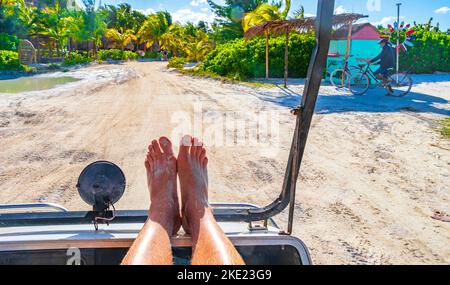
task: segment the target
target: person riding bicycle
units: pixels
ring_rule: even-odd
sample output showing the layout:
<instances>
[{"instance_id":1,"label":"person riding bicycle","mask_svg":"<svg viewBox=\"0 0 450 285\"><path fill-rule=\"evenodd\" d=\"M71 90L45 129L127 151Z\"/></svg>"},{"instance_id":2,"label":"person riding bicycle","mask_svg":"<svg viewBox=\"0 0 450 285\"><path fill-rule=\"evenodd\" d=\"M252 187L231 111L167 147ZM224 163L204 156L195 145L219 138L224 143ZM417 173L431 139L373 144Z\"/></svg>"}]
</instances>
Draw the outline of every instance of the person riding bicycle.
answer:
<instances>
[{"instance_id":1,"label":"person riding bicycle","mask_svg":"<svg viewBox=\"0 0 450 285\"><path fill-rule=\"evenodd\" d=\"M378 79L382 79L385 80L388 78L389 74L389 70L393 68L395 63L395 55L393 47L390 44L388 39L384 37L379 43L382 49L381 53L373 59L366 61L370 64L371 63L380 63L380 68L374 72Z\"/></svg>"}]
</instances>

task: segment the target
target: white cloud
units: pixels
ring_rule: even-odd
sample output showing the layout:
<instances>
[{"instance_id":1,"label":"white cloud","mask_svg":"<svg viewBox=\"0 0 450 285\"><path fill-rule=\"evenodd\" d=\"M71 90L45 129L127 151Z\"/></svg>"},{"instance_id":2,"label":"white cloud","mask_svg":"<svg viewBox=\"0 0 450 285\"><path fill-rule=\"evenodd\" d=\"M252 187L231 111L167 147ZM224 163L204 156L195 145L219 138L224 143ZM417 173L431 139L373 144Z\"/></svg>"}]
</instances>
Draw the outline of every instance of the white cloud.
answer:
<instances>
[{"instance_id":1,"label":"white cloud","mask_svg":"<svg viewBox=\"0 0 450 285\"><path fill-rule=\"evenodd\" d=\"M135 9L135 10L140 12L147 16L151 14L153 14L156 12L151 8L149 8L145 10L139 9Z\"/></svg>"},{"instance_id":2,"label":"white cloud","mask_svg":"<svg viewBox=\"0 0 450 285\"><path fill-rule=\"evenodd\" d=\"M195 12L188 8L184 9L180 9L172 13L172 17L175 23L176 22L180 22L178 23L184 24L188 22L197 23L200 21L204 21L210 23L214 22L214 15L209 13L199 12Z\"/></svg>"},{"instance_id":3,"label":"white cloud","mask_svg":"<svg viewBox=\"0 0 450 285\"><path fill-rule=\"evenodd\" d=\"M445 14L449 12L450 10L450 8L446 6L445 6L443 7L442 7L438 9L435 10L435 13L440 14Z\"/></svg>"},{"instance_id":4,"label":"white cloud","mask_svg":"<svg viewBox=\"0 0 450 285\"><path fill-rule=\"evenodd\" d=\"M389 16L387 17L383 17L380 21L372 22L371 23L372 25L377 26L379 25L386 26L389 24L393 24L392 25L397 21L397 17L395 16ZM402 20L406 18L403 16L400 17L401 21Z\"/></svg>"},{"instance_id":5,"label":"white cloud","mask_svg":"<svg viewBox=\"0 0 450 285\"><path fill-rule=\"evenodd\" d=\"M335 10L335 14L342 14L347 13L347 10L343 7L345 6L342 5L338 6Z\"/></svg>"},{"instance_id":6,"label":"white cloud","mask_svg":"<svg viewBox=\"0 0 450 285\"><path fill-rule=\"evenodd\" d=\"M190 3L191 6L195 6L196 7L201 6L207 4L207 0L192 0Z\"/></svg>"}]
</instances>

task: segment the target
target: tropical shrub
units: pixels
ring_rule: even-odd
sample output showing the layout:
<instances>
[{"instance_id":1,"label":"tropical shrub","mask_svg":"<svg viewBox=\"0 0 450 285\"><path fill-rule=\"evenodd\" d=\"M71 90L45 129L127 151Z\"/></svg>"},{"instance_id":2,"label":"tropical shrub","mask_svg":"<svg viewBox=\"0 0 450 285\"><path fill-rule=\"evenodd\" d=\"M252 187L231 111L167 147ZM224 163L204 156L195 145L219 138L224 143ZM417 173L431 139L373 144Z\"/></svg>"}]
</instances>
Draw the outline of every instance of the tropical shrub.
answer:
<instances>
[{"instance_id":1,"label":"tropical shrub","mask_svg":"<svg viewBox=\"0 0 450 285\"><path fill-rule=\"evenodd\" d=\"M69 52L64 59L63 64L65 66L67 66L79 64L83 64L91 62L94 59L90 56L89 56L88 52Z\"/></svg>"},{"instance_id":2,"label":"tropical shrub","mask_svg":"<svg viewBox=\"0 0 450 285\"><path fill-rule=\"evenodd\" d=\"M217 46L205 59L200 69L223 76L230 76L234 78L241 79L252 77L265 77L265 38L257 38L249 41L242 39L237 39L227 43ZM306 77L310 58L315 44L314 35L293 33L290 38L289 45L289 76L294 77ZM272 77L283 77L284 73L284 62L285 40L284 36L274 37L269 40L269 75Z\"/></svg>"},{"instance_id":3,"label":"tropical shrub","mask_svg":"<svg viewBox=\"0 0 450 285\"><path fill-rule=\"evenodd\" d=\"M450 139L450 117L448 117L442 120L442 127L441 132L442 136L448 139Z\"/></svg>"},{"instance_id":4,"label":"tropical shrub","mask_svg":"<svg viewBox=\"0 0 450 285\"><path fill-rule=\"evenodd\" d=\"M5 71L26 71L26 67L19 62L19 55L17 52L5 50L0 50L0 70Z\"/></svg>"},{"instance_id":5,"label":"tropical shrub","mask_svg":"<svg viewBox=\"0 0 450 285\"><path fill-rule=\"evenodd\" d=\"M176 57L172 57L169 62L168 67L172 68L176 68L178 69L183 68L187 61L186 58Z\"/></svg>"},{"instance_id":6,"label":"tropical shrub","mask_svg":"<svg viewBox=\"0 0 450 285\"><path fill-rule=\"evenodd\" d=\"M108 50L100 50L98 53L98 58L101 60L111 59L114 60L133 60L138 58L139 57L138 53L131 51L115 49L110 49Z\"/></svg>"},{"instance_id":7,"label":"tropical shrub","mask_svg":"<svg viewBox=\"0 0 450 285\"><path fill-rule=\"evenodd\" d=\"M12 35L5 33L0 33L0 50L4 50L17 51L18 43L19 45L19 40L17 36L16 35Z\"/></svg>"},{"instance_id":8,"label":"tropical shrub","mask_svg":"<svg viewBox=\"0 0 450 285\"><path fill-rule=\"evenodd\" d=\"M436 71L450 72L450 34L434 29L415 27L415 35L418 37L413 41L414 45L413 47L408 47L407 53L401 52L400 57L400 69L404 71L407 70L413 73L432 73Z\"/></svg>"},{"instance_id":9,"label":"tropical shrub","mask_svg":"<svg viewBox=\"0 0 450 285\"><path fill-rule=\"evenodd\" d=\"M159 53L155 51L147 51L144 56L144 58L153 58L151 59L157 58L159 57Z\"/></svg>"}]
</instances>

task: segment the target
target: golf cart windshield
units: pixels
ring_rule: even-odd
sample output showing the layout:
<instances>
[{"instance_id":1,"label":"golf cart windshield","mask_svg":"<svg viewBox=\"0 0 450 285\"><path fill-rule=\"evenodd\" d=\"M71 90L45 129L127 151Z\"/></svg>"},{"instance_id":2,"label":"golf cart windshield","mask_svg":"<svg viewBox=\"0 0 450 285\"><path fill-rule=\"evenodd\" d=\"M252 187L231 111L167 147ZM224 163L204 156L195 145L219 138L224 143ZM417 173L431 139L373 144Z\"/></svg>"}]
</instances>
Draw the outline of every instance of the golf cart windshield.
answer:
<instances>
[{"instance_id":1,"label":"golf cart windshield","mask_svg":"<svg viewBox=\"0 0 450 285\"><path fill-rule=\"evenodd\" d=\"M262 87L222 84L218 81L194 78L163 69L159 63L147 62L125 71L138 73L135 78L124 82L116 80L114 85L96 86L90 90L91 94L79 94L79 98L68 96L74 103L68 107L63 106L66 102L55 95L48 94L48 102L40 101L36 103L44 108L48 104L63 104L47 111L54 117L48 123L55 135L49 135L45 120L41 121L37 113L20 113L28 130L46 133L48 140L23 154L22 158L28 162L28 171L10 166L7 171L15 171L22 180L31 180L32 184L10 182L16 193L24 193L7 202L55 203L71 210L81 210L87 207L76 193L81 184L77 179L83 168L91 162L101 159L112 161L122 169L123 179L116 180L127 189L121 200L116 198L114 208L130 210L148 208L149 201L143 162L146 146L153 135L168 135L176 142L185 131L180 122L190 121L194 127L190 131L204 140L209 156L210 200L224 202L243 202L267 206L261 207L240 206L232 207L217 207L215 214L221 221L265 221L284 210L290 203L288 232L291 233L296 184L327 56L331 32L334 1L319 0L317 16L314 20L316 45L313 50L302 95L276 84L268 91ZM281 105L275 102L287 93L295 99L296 104ZM291 139L284 136L293 131L293 138L290 151L286 144ZM154 80L151 86L146 85L153 76L162 76L160 82ZM35 167L40 177L26 178ZM229 123L230 111L239 118ZM290 33L297 33L294 29L286 28L286 40ZM259 130L253 138L248 132L253 129ZM75 129L69 130L64 129L72 123L76 125ZM210 122L223 122L218 129ZM86 71L100 74L102 68ZM215 144L217 136L222 138L221 143ZM95 207L92 200L82 199ZM276 89L274 97L266 96ZM173 106L179 106L180 112L175 112ZM92 116L100 120L91 123ZM192 100L188 104L183 95ZM97 108L89 100L96 100ZM196 118L200 117L200 124L196 125ZM112 74L117 71L106 67ZM265 123L260 123L261 113ZM265 127L270 130L260 134ZM7 212L13 208L3 207ZM40 173L43 168L47 175ZM61 150L57 155L54 149ZM179 94L172 95L177 89ZM111 101L111 95L117 96ZM28 187L26 191L19 187Z\"/></svg>"}]
</instances>

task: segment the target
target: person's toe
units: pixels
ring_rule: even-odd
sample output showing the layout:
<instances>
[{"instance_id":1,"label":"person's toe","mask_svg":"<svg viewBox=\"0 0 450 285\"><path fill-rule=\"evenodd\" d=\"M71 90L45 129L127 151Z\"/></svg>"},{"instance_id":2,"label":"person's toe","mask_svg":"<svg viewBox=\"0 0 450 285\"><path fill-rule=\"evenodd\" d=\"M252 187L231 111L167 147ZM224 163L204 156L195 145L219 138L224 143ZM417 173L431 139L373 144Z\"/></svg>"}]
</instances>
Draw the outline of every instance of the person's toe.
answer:
<instances>
[{"instance_id":1,"label":"person's toe","mask_svg":"<svg viewBox=\"0 0 450 285\"><path fill-rule=\"evenodd\" d=\"M190 146L191 148L192 141L192 137L188 135L186 135L181 139L179 151L179 156L186 156L189 152Z\"/></svg>"},{"instance_id":2,"label":"person's toe","mask_svg":"<svg viewBox=\"0 0 450 285\"><path fill-rule=\"evenodd\" d=\"M155 154L156 157L159 157L162 153L162 151L157 140L153 140L152 143L153 150Z\"/></svg>"},{"instance_id":3,"label":"person's toe","mask_svg":"<svg viewBox=\"0 0 450 285\"><path fill-rule=\"evenodd\" d=\"M200 160L201 153L202 155L203 146L203 142L199 140L197 140L196 145L196 155ZM201 159L200 162L202 161Z\"/></svg>"},{"instance_id":4,"label":"person's toe","mask_svg":"<svg viewBox=\"0 0 450 285\"><path fill-rule=\"evenodd\" d=\"M202 162L203 167L206 167L208 163L208 159L209 158L205 157Z\"/></svg>"},{"instance_id":5,"label":"person's toe","mask_svg":"<svg viewBox=\"0 0 450 285\"><path fill-rule=\"evenodd\" d=\"M202 162L203 162L203 161L206 156L206 149L203 147L202 146L200 150L199 161Z\"/></svg>"},{"instance_id":6,"label":"person's toe","mask_svg":"<svg viewBox=\"0 0 450 285\"><path fill-rule=\"evenodd\" d=\"M173 149L171 141L166 137L162 137L159 139L159 143L164 153L169 155L172 156L173 154Z\"/></svg>"},{"instance_id":7,"label":"person's toe","mask_svg":"<svg viewBox=\"0 0 450 285\"><path fill-rule=\"evenodd\" d=\"M196 156L198 157L200 153L197 151L199 151L199 147L201 144L201 143L198 138L194 137L193 139L192 137L192 144L190 152L192 156Z\"/></svg>"},{"instance_id":8,"label":"person's toe","mask_svg":"<svg viewBox=\"0 0 450 285\"><path fill-rule=\"evenodd\" d=\"M147 170L151 172L152 170L153 172L153 160L151 156L149 155L151 154L148 154L146 159L145 162L145 166Z\"/></svg>"}]
</instances>

